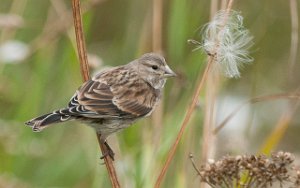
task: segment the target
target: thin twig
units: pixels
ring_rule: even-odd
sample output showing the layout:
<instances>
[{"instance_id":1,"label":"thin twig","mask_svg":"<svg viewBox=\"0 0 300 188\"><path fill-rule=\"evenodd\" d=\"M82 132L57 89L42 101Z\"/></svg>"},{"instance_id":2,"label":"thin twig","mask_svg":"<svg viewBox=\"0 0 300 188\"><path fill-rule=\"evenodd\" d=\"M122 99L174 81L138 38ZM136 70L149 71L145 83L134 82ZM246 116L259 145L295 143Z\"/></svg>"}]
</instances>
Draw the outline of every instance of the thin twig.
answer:
<instances>
[{"instance_id":1,"label":"thin twig","mask_svg":"<svg viewBox=\"0 0 300 188\"><path fill-rule=\"evenodd\" d=\"M200 177L201 178L204 180L203 176L202 176L200 171L195 163L194 158L192 153L189 154L189 159L190 159L193 166L193 167L197 173Z\"/></svg>"},{"instance_id":2,"label":"thin twig","mask_svg":"<svg viewBox=\"0 0 300 188\"><path fill-rule=\"evenodd\" d=\"M83 81L86 81L90 79L88 65L87 55L85 46L85 42L83 32L82 21L81 17L80 0L72 0L73 15L74 21L75 30L77 47L80 63L81 72L83 79ZM108 171L111 183L113 188L119 188L120 186L115 169L113 163L112 159L108 155L104 155L107 151L107 149L105 145L100 142L100 138L101 134L97 133L97 137L99 145L103 154L106 167Z\"/></svg>"},{"instance_id":3,"label":"thin twig","mask_svg":"<svg viewBox=\"0 0 300 188\"><path fill-rule=\"evenodd\" d=\"M216 186L212 185L209 181L206 181L206 180L201 174L200 170L195 163L193 156L193 155L191 152L189 155L189 158L193 166L193 167L197 173L200 177L202 181L203 181L212 187L212 188Z\"/></svg>"}]
</instances>

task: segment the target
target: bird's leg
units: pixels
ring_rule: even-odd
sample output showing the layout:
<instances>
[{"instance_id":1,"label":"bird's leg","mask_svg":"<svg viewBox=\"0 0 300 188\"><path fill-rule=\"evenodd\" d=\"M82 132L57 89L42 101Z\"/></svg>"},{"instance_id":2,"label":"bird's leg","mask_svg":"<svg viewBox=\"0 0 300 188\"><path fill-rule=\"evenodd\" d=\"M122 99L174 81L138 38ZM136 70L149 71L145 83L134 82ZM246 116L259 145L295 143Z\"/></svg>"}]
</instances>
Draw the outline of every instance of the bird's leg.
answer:
<instances>
[{"instance_id":1,"label":"bird's leg","mask_svg":"<svg viewBox=\"0 0 300 188\"><path fill-rule=\"evenodd\" d=\"M104 159L107 155L108 156L114 161L114 156L115 154L107 142L105 140L104 144L106 147L105 152L104 152L102 157L100 157L100 159Z\"/></svg>"},{"instance_id":2,"label":"bird's leg","mask_svg":"<svg viewBox=\"0 0 300 188\"><path fill-rule=\"evenodd\" d=\"M114 160L114 156L115 154L113 150L111 148L107 142L104 143L107 148L108 152L108 155L112 158L110 159Z\"/></svg>"}]
</instances>

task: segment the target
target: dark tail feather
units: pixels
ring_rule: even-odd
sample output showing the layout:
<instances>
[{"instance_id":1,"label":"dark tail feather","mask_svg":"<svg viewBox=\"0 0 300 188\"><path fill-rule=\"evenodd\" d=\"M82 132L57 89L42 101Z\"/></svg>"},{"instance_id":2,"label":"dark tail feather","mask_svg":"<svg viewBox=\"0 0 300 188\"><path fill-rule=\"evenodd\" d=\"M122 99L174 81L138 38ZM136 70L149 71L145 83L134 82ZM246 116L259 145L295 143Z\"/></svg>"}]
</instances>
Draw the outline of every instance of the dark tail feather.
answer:
<instances>
[{"instance_id":1,"label":"dark tail feather","mask_svg":"<svg viewBox=\"0 0 300 188\"><path fill-rule=\"evenodd\" d=\"M73 118L70 115L62 114L61 114L59 110L57 111L52 112L54 113L49 113L38 117L31 120L25 123L27 125L31 127L32 127L33 131L37 131L36 132L40 131L45 128L49 126L48 125L56 123L58 123L70 120L71 119Z\"/></svg>"}]
</instances>

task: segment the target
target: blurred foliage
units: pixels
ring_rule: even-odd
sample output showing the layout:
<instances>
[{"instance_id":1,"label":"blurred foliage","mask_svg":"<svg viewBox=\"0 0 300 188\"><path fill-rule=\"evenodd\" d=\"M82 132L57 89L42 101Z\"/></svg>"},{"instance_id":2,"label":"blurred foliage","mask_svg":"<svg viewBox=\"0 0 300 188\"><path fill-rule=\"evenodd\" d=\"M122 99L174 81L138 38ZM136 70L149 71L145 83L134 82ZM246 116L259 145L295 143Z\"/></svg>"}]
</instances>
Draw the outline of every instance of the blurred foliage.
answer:
<instances>
[{"instance_id":1,"label":"blurred foliage","mask_svg":"<svg viewBox=\"0 0 300 188\"><path fill-rule=\"evenodd\" d=\"M40 133L33 133L30 128L24 126L24 122L33 117L64 106L82 82L76 53L71 6L70 0L52 0L48 1L32 0L0 0L1 15L18 15L19 17L7 20L0 17L0 47L12 40L25 43L30 53L21 61L5 61L0 57L0 187L106 187L110 185L105 166L101 164L99 148L94 131L88 127L75 122L70 122L54 126ZM196 81L205 65L206 55L199 51L192 51L195 46L188 44L187 39L200 40L199 27L208 22L210 13L210 1L182 0L163 1L162 48L169 66L178 73L179 77L168 81L164 96L163 126L156 130L151 126L151 117L140 121L131 127L108 139L116 153L116 167L123 187L153 187L155 181L165 160L166 155L178 132L187 106L190 102ZM299 47L295 64L290 73L290 65L291 22L289 1L258 1L246 0L235 2L234 9L242 12L246 26L254 37L255 46L252 52L254 63L243 68L241 79L221 79L218 87L216 111L218 123L233 110L235 106L254 96L292 92L299 87L300 80ZM92 73L106 66L114 66L126 63L152 49L152 1L129 0L125 2L120 0L85 0L81 3L86 10L83 19L88 52L97 57L91 68ZM275 100L248 106L245 118L238 113L235 121L230 121L217 137L217 157L229 153L258 152L263 142L269 135L291 103L286 100ZM198 107L186 131L165 179L162 187L198 187L200 182L188 158L189 151L193 153L196 159L200 158L202 142L202 130L204 111L204 94L201 94ZM273 145L274 150L287 148L297 156L300 150L298 144L288 144L297 141L295 132L299 131L300 111L296 109L285 131L288 136L276 141L279 145ZM229 95L233 104L222 106ZM20 24L9 26L12 21Z\"/></svg>"}]
</instances>

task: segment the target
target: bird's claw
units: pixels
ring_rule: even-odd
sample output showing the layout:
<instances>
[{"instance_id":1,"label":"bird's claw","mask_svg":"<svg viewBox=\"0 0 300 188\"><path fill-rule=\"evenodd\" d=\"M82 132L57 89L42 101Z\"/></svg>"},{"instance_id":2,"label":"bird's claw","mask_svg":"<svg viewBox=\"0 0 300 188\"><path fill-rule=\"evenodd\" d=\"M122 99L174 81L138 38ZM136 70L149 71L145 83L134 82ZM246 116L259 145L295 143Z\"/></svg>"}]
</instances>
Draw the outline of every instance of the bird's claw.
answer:
<instances>
[{"instance_id":1,"label":"bird's claw","mask_svg":"<svg viewBox=\"0 0 300 188\"><path fill-rule=\"evenodd\" d=\"M108 142L104 142L105 147L106 145L106 150L100 158L101 159L103 159L108 156L114 161L114 156L115 154L111 148L107 143Z\"/></svg>"}]
</instances>

